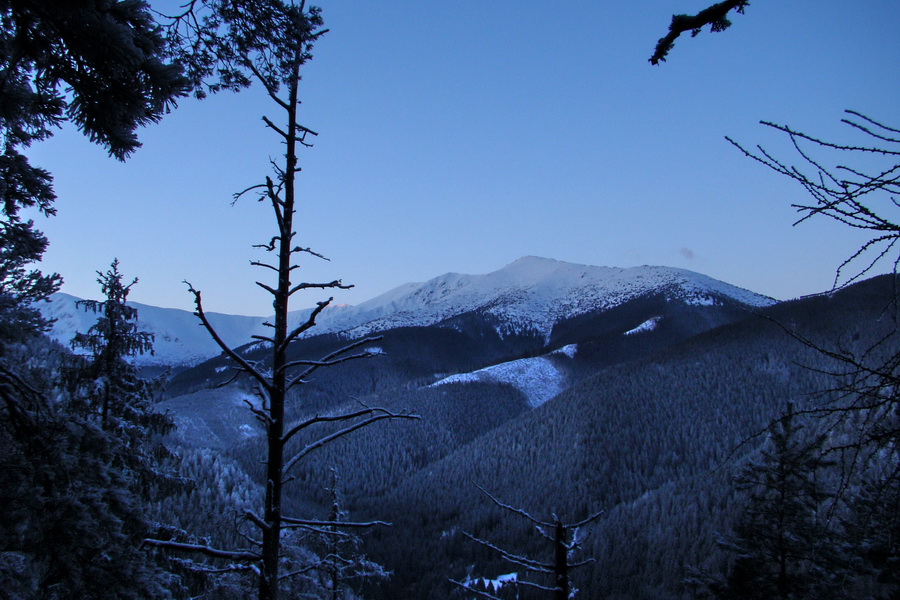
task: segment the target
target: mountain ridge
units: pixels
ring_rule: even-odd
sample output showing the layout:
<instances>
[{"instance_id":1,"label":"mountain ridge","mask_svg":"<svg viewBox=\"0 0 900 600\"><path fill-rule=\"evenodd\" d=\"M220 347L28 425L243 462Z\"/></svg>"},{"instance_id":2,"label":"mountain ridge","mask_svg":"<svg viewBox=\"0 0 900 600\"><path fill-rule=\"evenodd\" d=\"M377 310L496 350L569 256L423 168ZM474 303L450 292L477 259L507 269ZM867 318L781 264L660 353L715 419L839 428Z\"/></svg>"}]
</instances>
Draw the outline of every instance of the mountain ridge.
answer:
<instances>
[{"instance_id":1,"label":"mountain ridge","mask_svg":"<svg viewBox=\"0 0 900 600\"><path fill-rule=\"evenodd\" d=\"M729 301L753 307L774 305L775 300L689 270L666 267L647 266L626 268L589 266L527 255L491 273L479 275L448 273L420 283L407 283L358 305L340 305L323 311L310 335L336 333L346 337L359 337L399 327L431 326L471 312L495 317L499 334L512 334L533 330L548 339L554 326L562 321L593 311L607 310L648 293L661 292L690 304L710 305ZM219 349L190 311L167 309L135 303L141 327L155 335L155 355L138 357L138 364L195 364L219 354ZM40 306L44 315L55 320L51 336L67 345L77 331L86 331L93 323L94 316L77 309L75 296L57 292L49 302ZM253 335L265 334L265 318L209 313L210 320L227 344L238 347L250 342ZM290 318L293 325L304 323L312 309L292 311Z\"/></svg>"}]
</instances>

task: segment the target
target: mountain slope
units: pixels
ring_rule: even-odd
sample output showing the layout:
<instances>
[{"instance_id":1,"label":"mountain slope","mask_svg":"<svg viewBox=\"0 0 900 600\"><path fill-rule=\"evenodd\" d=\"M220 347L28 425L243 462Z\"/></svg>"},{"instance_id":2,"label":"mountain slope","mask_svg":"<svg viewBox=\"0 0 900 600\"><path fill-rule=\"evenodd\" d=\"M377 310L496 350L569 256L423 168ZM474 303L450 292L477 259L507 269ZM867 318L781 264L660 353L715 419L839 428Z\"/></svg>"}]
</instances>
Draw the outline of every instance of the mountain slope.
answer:
<instances>
[{"instance_id":1,"label":"mountain slope","mask_svg":"<svg viewBox=\"0 0 900 600\"><path fill-rule=\"evenodd\" d=\"M193 313L188 311L164 308L129 302L137 310L140 327L154 335L154 354L138 357L136 363L144 365L168 365L195 364L219 354L219 349ZM79 298L63 293L54 293L48 303L42 303L38 306L45 317L54 320L50 336L67 346L77 332L86 332L96 321L97 315L75 305ZM263 318L209 313L208 317L220 335L228 343L238 347L248 342L252 335L263 332Z\"/></svg>"},{"instance_id":2,"label":"mountain slope","mask_svg":"<svg viewBox=\"0 0 900 600\"><path fill-rule=\"evenodd\" d=\"M397 571L393 594L424 599L448 597L447 577L463 577L469 564L479 564L479 575L492 577L508 568L459 534L463 531L533 557L546 549L545 542L514 518L497 511L472 483L479 483L504 502L547 520L554 514L575 521L601 508L608 516L596 523L587 547L598 562L579 576L579 585L586 597L648 599L689 597L683 587L686 566L718 558L714 533L728 530L733 498L728 479L731 468L764 439L751 439L791 401L799 408L824 400L811 395L833 383L821 372L833 367L828 358L787 335L777 323L787 324L795 331L826 347L838 343L858 351L882 338L895 324L882 313L893 297L893 282L881 277L835 294L786 303L762 311L766 318L754 317L704 333L653 356L601 369L534 410L529 410L418 471L382 497L356 500L395 525L373 541L373 552L392 557L384 563ZM741 441L750 439L728 463L723 464ZM414 547L403 540L416 539Z\"/></svg>"}]
</instances>

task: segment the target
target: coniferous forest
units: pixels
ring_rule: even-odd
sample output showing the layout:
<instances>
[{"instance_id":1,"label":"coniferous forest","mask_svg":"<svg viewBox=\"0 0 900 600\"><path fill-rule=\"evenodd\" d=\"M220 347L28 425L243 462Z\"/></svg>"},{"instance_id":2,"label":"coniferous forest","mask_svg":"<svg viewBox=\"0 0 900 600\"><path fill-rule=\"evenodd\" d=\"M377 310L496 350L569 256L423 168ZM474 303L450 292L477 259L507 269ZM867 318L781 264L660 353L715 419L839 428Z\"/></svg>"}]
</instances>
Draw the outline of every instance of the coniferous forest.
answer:
<instances>
[{"instance_id":1,"label":"coniferous forest","mask_svg":"<svg viewBox=\"0 0 900 600\"><path fill-rule=\"evenodd\" d=\"M801 219L832 220L867 237L838 269L842 283L819 295L755 304L710 288L701 293L668 284L558 315L548 331L507 323L496 303L467 306L430 324L408 323L316 334L331 299L304 313L295 294L346 289L342 280L302 281L302 261L323 258L298 235L300 158L319 135L300 121L301 77L326 26L321 9L290 0L195 0L166 15L142 1L87 0L69 3L0 0L0 125L2 129L0 251L0 600L136 599L563 599L900 599L900 358L896 200L900 192L900 129L872 117L848 110L845 123L867 137L869 145L851 146L769 123L798 150L792 158L734 144L748 158L797 183ZM116 259L97 271L98 300L76 301L93 324L61 343L50 336L52 323L41 309L60 287L62 276L39 270L49 241L26 213L55 214L52 173L30 163L27 149L69 122L116 159L127 160L139 147L137 131L164 118L182 98L237 92L252 85L262 89L272 105L262 123L284 151L257 183L235 195L255 198L272 216L271 236L259 242L259 287L269 294L274 312L263 332L236 346L227 343L200 290L188 283L197 323L216 344L217 354L197 363L144 368L155 342L128 296L141 283ZM723 31L750 3L729 0L674 19L650 61L665 62L682 32ZM553 374L553 381L520 375L536 365Z\"/></svg>"}]
</instances>

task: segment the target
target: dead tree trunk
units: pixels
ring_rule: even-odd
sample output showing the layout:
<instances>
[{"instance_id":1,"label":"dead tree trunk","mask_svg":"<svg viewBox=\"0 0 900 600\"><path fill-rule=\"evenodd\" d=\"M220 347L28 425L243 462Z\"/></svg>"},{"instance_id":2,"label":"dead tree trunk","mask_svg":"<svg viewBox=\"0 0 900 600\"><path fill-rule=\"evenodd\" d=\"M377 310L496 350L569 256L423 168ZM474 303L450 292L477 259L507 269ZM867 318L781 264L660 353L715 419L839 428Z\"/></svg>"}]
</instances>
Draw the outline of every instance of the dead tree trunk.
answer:
<instances>
[{"instance_id":1,"label":"dead tree trunk","mask_svg":"<svg viewBox=\"0 0 900 600\"><path fill-rule=\"evenodd\" d=\"M366 338L351 343L317 360L291 360L288 353L291 343L316 325L316 319L333 299L319 302L306 321L294 329L289 328L288 316L291 297L297 292L310 289L349 289L339 280L321 283L295 282L291 278L299 266L294 262L297 254L306 254L321 258L320 254L295 244L296 182L299 148L312 146L306 139L318 134L301 125L298 120L300 68L311 56L312 43L328 30L319 29L322 23L317 8L304 13L304 4L277 3L284 12L281 23L259 23L260 15L239 6L233 10L247 10L245 21L235 21L240 36L254 30L269 47L244 54L236 62L249 79L255 79L282 113L281 127L264 115L264 124L280 138L285 150L283 162L272 161L275 174L235 195L235 201L250 192L256 192L273 210L277 225L276 234L269 242L255 246L277 256L273 262L253 261L253 265L275 274L275 286L257 280L256 284L272 296L275 323L267 323L273 330L271 336L252 336L272 347L266 366L250 361L225 344L207 319L199 292L188 284L195 299L196 314L222 351L236 363L237 375L248 375L256 384L259 405L248 403L250 409L265 429L266 450L265 499L261 515L249 510L244 517L260 532L249 550L228 551L203 546L147 539L149 545L177 550L191 550L212 557L252 563L252 569L258 573L258 596L260 600L278 600L280 581L297 573L280 574L282 554L282 534L285 529L299 527L325 533L332 527L370 527L381 523L326 523L304 520L285 515L282 509L283 493L291 468L311 452L349 433L383 419L419 418L415 415L393 413L385 409L363 406L359 410L323 417L318 415L289 427L286 422L285 403L287 395L294 387L304 384L312 373L321 368L376 355L363 347L381 338ZM291 440L311 426L324 423L339 424L338 429L298 450L289 450ZM248 46L245 37L240 37L237 49ZM272 34L268 29L280 26L285 30ZM279 94L282 85L286 88L286 97Z\"/></svg>"},{"instance_id":2,"label":"dead tree trunk","mask_svg":"<svg viewBox=\"0 0 900 600\"><path fill-rule=\"evenodd\" d=\"M553 544L553 561L544 562L511 552L464 532L470 539L499 554L504 560L523 569L527 573L535 573L553 577L553 586L549 586L526 580L518 576L514 580L514 585L540 590L552 596L556 600L568 600L573 593L570 575L571 570L592 563L593 559L572 563L573 555L579 547L584 536L579 535L579 530L600 517L604 513L598 512L577 523L566 524L554 514L552 522L539 520L524 510L502 503L481 487L477 486L484 493L500 508L518 515L532 522L540 533ZM450 579L452 583L480 597L490 600L501 600L490 593L474 588L471 579L461 582Z\"/></svg>"},{"instance_id":3,"label":"dead tree trunk","mask_svg":"<svg viewBox=\"0 0 900 600\"><path fill-rule=\"evenodd\" d=\"M568 545L568 530L558 518L555 523L554 532L554 574L556 585L556 592L555 596L556 600L568 600L570 591L569 570L569 557L570 549Z\"/></svg>"}]
</instances>

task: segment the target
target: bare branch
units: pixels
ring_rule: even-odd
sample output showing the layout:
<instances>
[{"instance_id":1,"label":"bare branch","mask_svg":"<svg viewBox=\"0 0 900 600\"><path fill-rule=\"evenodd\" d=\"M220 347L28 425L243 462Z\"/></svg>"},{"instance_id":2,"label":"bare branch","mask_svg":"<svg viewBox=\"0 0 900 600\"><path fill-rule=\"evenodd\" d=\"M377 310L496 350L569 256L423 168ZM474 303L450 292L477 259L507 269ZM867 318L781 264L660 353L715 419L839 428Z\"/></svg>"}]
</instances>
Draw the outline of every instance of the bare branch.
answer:
<instances>
[{"instance_id":1,"label":"bare branch","mask_svg":"<svg viewBox=\"0 0 900 600\"><path fill-rule=\"evenodd\" d=\"M289 135L275 125L272 121L265 116L263 116L262 119L266 125L284 138L288 140Z\"/></svg>"},{"instance_id":2,"label":"bare branch","mask_svg":"<svg viewBox=\"0 0 900 600\"><path fill-rule=\"evenodd\" d=\"M308 376L321 367L328 367L359 359L373 358L379 355L378 353L367 351L362 353L340 357L340 358L328 361L318 361L304 360L294 361L285 365L285 368L297 366L307 366L311 367L299 375L293 378L288 382L287 387L289 389L306 381Z\"/></svg>"},{"instance_id":3,"label":"bare branch","mask_svg":"<svg viewBox=\"0 0 900 600\"><path fill-rule=\"evenodd\" d=\"M289 517L282 517L282 522L297 525L302 525L312 527L334 527L357 528L369 528L379 526L383 526L390 527L392 524L382 521L354 522L338 521L331 521L309 520L298 519Z\"/></svg>"},{"instance_id":4,"label":"bare branch","mask_svg":"<svg viewBox=\"0 0 900 600\"><path fill-rule=\"evenodd\" d=\"M317 305L305 322L296 328L287 335L284 342L274 350L276 353L284 351L292 341L293 341L300 335L316 325L316 319L327 306L333 301L333 296L327 300L322 302L317 302Z\"/></svg>"},{"instance_id":5,"label":"bare branch","mask_svg":"<svg viewBox=\"0 0 900 600\"><path fill-rule=\"evenodd\" d=\"M267 523L252 510L246 509L244 515L247 519L253 523L260 529L266 531L270 530L271 526Z\"/></svg>"},{"instance_id":6,"label":"bare branch","mask_svg":"<svg viewBox=\"0 0 900 600\"><path fill-rule=\"evenodd\" d=\"M214 558L220 558L243 561L255 561L260 560L261 556L257 553L246 551L231 551L214 548L207 545L183 543L165 540L160 540L148 538L143 540L142 546L150 546L172 550L197 553Z\"/></svg>"},{"instance_id":7,"label":"bare branch","mask_svg":"<svg viewBox=\"0 0 900 600\"><path fill-rule=\"evenodd\" d=\"M295 381L304 379L323 366L332 366L348 360L354 360L360 358L371 358L379 354L369 351L355 355L344 357L341 356L364 345L377 342L383 339L381 335L363 338L330 353L324 357L316 361L306 360L293 361L285 365L285 369L296 366L308 366L309 368L300 373L289 382L288 387L292 387Z\"/></svg>"},{"instance_id":8,"label":"bare branch","mask_svg":"<svg viewBox=\"0 0 900 600\"><path fill-rule=\"evenodd\" d=\"M301 290L310 289L341 289L345 290L352 289L354 285L344 285L341 280L336 280L326 283L301 283L295 286L289 291L289 296Z\"/></svg>"},{"instance_id":9,"label":"bare branch","mask_svg":"<svg viewBox=\"0 0 900 600\"><path fill-rule=\"evenodd\" d=\"M242 197L246 194L254 190L260 189L264 189L267 187L265 183L261 184L257 184L249 187L243 190L232 195L232 205L238 201Z\"/></svg>"},{"instance_id":10,"label":"bare branch","mask_svg":"<svg viewBox=\"0 0 900 600\"><path fill-rule=\"evenodd\" d=\"M474 589L465 584L452 579L447 579L452 583L464 589L469 592L473 593L489 600L502 600L497 597L486 592Z\"/></svg>"},{"instance_id":11,"label":"bare branch","mask_svg":"<svg viewBox=\"0 0 900 600\"><path fill-rule=\"evenodd\" d=\"M296 246L290 251L293 253L306 253L326 261L330 261L330 259L321 254L316 252L312 250L308 247L304 248Z\"/></svg>"},{"instance_id":12,"label":"bare branch","mask_svg":"<svg viewBox=\"0 0 900 600\"><path fill-rule=\"evenodd\" d=\"M466 532L462 532L465 536L485 547L499 553L502 558L512 563L523 567L530 571L547 574L555 574L553 563L544 563L530 559L524 556L516 555L489 542L478 538Z\"/></svg>"},{"instance_id":13,"label":"bare branch","mask_svg":"<svg viewBox=\"0 0 900 600\"><path fill-rule=\"evenodd\" d=\"M379 421L386 419L412 419L417 420L422 417L412 414L398 414L392 413L383 409L378 409L384 412L349 426L324 437L315 442L311 443L306 446L289 460L285 464L283 473L287 474L293 466L303 458L313 451L350 433Z\"/></svg>"},{"instance_id":14,"label":"bare branch","mask_svg":"<svg viewBox=\"0 0 900 600\"><path fill-rule=\"evenodd\" d=\"M577 529L586 525L594 521L603 515L606 512L601 510L595 513L583 520L573 524L568 525L564 525L565 528L570 529Z\"/></svg>"},{"instance_id":15,"label":"bare branch","mask_svg":"<svg viewBox=\"0 0 900 600\"><path fill-rule=\"evenodd\" d=\"M317 415L298 424L290 429L282 438L282 443L286 444L292 437L304 429L316 424L330 422L338 422L362 417L381 409L364 408L366 409L352 413L348 413L332 416L321 416Z\"/></svg>"},{"instance_id":16,"label":"bare branch","mask_svg":"<svg viewBox=\"0 0 900 600\"><path fill-rule=\"evenodd\" d=\"M524 517L525 518L539 526L554 528L556 524L539 520L523 510L503 503L493 496L477 483L473 482L474 485L480 490L499 507Z\"/></svg>"},{"instance_id":17,"label":"bare branch","mask_svg":"<svg viewBox=\"0 0 900 600\"><path fill-rule=\"evenodd\" d=\"M273 236L268 244L256 244L251 247L256 248L264 249L269 252L274 251L275 247L276 241L280 240L280 236Z\"/></svg>"},{"instance_id":18,"label":"bare branch","mask_svg":"<svg viewBox=\"0 0 900 600\"><path fill-rule=\"evenodd\" d=\"M195 314L200 319L203 326L226 355L238 364L243 370L251 375L265 390L270 391L272 387L268 379L222 340L216 331L210 323L202 307L201 293L197 290L188 282L184 281L195 298Z\"/></svg>"},{"instance_id":19,"label":"bare branch","mask_svg":"<svg viewBox=\"0 0 900 600\"><path fill-rule=\"evenodd\" d=\"M258 261L250 261L251 265L265 268L269 269L275 272L279 272L278 268L272 265ZM266 248L266 246L257 246L255 247Z\"/></svg>"},{"instance_id":20,"label":"bare branch","mask_svg":"<svg viewBox=\"0 0 900 600\"><path fill-rule=\"evenodd\" d=\"M261 282L258 281L254 283L264 289L274 296L278 295L277 294L277 291L271 287Z\"/></svg>"},{"instance_id":21,"label":"bare branch","mask_svg":"<svg viewBox=\"0 0 900 600\"><path fill-rule=\"evenodd\" d=\"M518 583L525 586L537 589L548 592L561 592L560 588L557 586L552 587L544 586L531 582L524 580L519 580Z\"/></svg>"}]
</instances>

